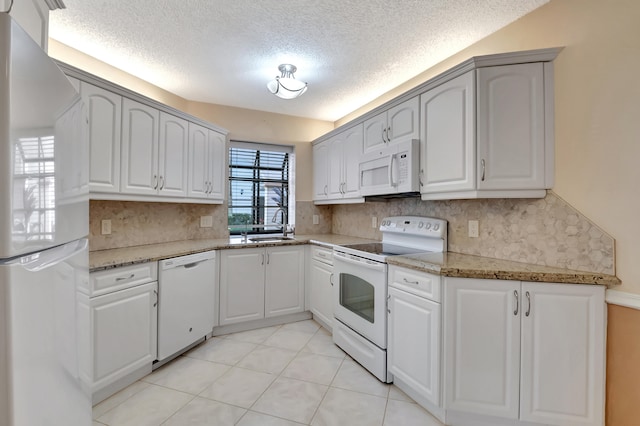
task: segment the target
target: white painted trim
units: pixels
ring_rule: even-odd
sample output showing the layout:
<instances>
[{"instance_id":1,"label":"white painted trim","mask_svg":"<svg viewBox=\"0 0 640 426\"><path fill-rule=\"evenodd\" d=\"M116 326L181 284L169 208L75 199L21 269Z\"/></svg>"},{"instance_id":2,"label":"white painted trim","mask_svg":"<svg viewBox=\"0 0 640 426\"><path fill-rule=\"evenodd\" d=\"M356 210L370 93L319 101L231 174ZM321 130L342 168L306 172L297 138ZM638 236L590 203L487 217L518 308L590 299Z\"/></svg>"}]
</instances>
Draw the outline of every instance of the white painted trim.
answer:
<instances>
[{"instance_id":1,"label":"white painted trim","mask_svg":"<svg viewBox=\"0 0 640 426\"><path fill-rule=\"evenodd\" d=\"M605 299L606 303L611 304L627 307L635 309L640 310L640 294L635 294L621 291L617 290L606 290Z\"/></svg>"}]
</instances>

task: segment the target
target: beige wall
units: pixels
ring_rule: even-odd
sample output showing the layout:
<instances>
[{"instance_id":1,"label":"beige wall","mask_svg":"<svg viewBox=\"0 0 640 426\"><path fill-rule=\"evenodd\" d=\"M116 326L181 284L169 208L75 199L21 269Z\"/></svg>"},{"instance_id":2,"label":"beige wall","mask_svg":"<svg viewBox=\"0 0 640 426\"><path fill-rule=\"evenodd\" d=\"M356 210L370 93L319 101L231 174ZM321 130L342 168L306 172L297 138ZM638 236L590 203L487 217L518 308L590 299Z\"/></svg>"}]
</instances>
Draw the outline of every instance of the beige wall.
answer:
<instances>
[{"instance_id":1,"label":"beige wall","mask_svg":"<svg viewBox=\"0 0 640 426\"><path fill-rule=\"evenodd\" d=\"M472 56L503 52L560 46L565 46L555 62L555 86L556 184L553 191L616 238L617 275L623 280L622 291L640 293L640 225L636 219L640 210L640 166L640 85L638 81L640 70L640 2L633 0L551 0L551 2L432 68L383 97L337 122L340 125Z\"/></svg>"}]
</instances>

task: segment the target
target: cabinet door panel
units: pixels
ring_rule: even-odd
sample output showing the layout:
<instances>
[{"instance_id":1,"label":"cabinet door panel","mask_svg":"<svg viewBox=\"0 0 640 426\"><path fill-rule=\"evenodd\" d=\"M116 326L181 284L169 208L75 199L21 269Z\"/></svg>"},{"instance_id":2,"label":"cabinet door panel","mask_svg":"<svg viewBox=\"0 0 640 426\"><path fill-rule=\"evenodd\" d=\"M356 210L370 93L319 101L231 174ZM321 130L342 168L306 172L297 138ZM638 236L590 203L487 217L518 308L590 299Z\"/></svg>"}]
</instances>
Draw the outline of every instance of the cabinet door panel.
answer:
<instances>
[{"instance_id":1,"label":"cabinet door panel","mask_svg":"<svg viewBox=\"0 0 640 426\"><path fill-rule=\"evenodd\" d=\"M226 181L226 176L228 171L227 166L226 135L210 130L209 133L209 177L210 187L209 198L213 199L224 200L225 195Z\"/></svg>"},{"instance_id":2,"label":"cabinet door panel","mask_svg":"<svg viewBox=\"0 0 640 426\"><path fill-rule=\"evenodd\" d=\"M271 247L266 250L267 259L266 263L265 296L265 317L269 317L300 312L304 311L304 251L301 247L293 246L284 246L282 247Z\"/></svg>"},{"instance_id":3,"label":"cabinet door panel","mask_svg":"<svg viewBox=\"0 0 640 426\"><path fill-rule=\"evenodd\" d=\"M220 263L220 325L224 325L256 319L264 318L264 249L221 250Z\"/></svg>"},{"instance_id":4,"label":"cabinet door panel","mask_svg":"<svg viewBox=\"0 0 640 426\"><path fill-rule=\"evenodd\" d=\"M419 105L420 103L418 95L410 100L406 101L399 105L390 109L387 114L388 127L390 128L388 138L392 143L397 141L409 139L419 139Z\"/></svg>"},{"instance_id":5,"label":"cabinet door panel","mask_svg":"<svg viewBox=\"0 0 640 426\"><path fill-rule=\"evenodd\" d=\"M309 277L310 281L308 288L310 292L310 309L314 316L319 318L326 326L332 327L333 321L333 290L331 281L333 273L333 266L314 260L311 261Z\"/></svg>"},{"instance_id":6,"label":"cabinet door panel","mask_svg":"<svg viewBox=\"0 0 640 426\"><path fill-rule=\"evenodd\" d=\"M519 311L515 314L518 303L513 293L520 290L519 282L453 278L447 278L445 284L445 346L446 408L454 410L517 419L519 407L520 341L520 322Z\"/></svg>"},{"instance_id":7,"label":"cabinet door panel","mask_svg":"<svg viewBox=\"0 0 640 426\"><path fill-rule=\"evenodd\" d=\"M140 194L153 195L157 194L158 177L158 161L159 157L158 146L159 112L160 111L124 97L123 101L122 140L122 154L121 179L122 193L131 194Z\"/></svg>"},{"instance_id":8,"label":"cabinet door panel","mask_svg":"<svg viewBox=\"0 0 640 426\"><path fill-rule=\"evenodd\" d=\"M475 189L475 136L474 125L475 121L474 88L474 72L469 72L437 87L427 92L421 96L421 128L422 136L421 141L422 193L427 193Z\"/></svg>"},{"instance_id":9,"label":"cabinet door panel","mask_svg":"<svg viewBox=\"0 0 640 426\"><path fill-rule=\"evenodd\" d=\"M385 145L385 141L383 138L383 132L385 132L387 125L387 113L386 111L378 115L367 120L363 124L363 133L364 137L363 144L363 152L365 153L372 152Z\"/></svg>"},{"instance_id":10,"label":"cabinet door panel","mask_svg":"<svg viewBox=\"0 0 640 426\"><path fill-rule=\"evenodd\" d=\"M328 160L330 141L326 141L321 143L320 143L313 146L313 158L314 196L314 200L319 200L326 199L328 195Z\"/></svg>"},{"instance_id":11,"label":"cabinet door panel","mask_svg":"<svg viewBox=\"0 0 640 426\"><path fill-rule=\"evenodd\" d=\"M192 198L206 198L208 188L209 150L208 129L193 123L189 123L189 165L188 196Z\"/></svg>"},{"instance_id":12,"label":"cabinet door panel","mask_svg":"<svg viewBox=\"0 0 640 426\"><path fill-rule=\"evenodd\" d=\"M544 84L542 63L526 64L481 68L477 71L478 91L478 189L531 189L544 188L545 181L544 170Z\"/></svg>"},{"instance_id":13,"label":"cabinet door panel","mask_svg":"<svg viewBox=\"0 0 640 426\"><path fill-rule=\"evenodd\" d=\"M90 172L90 190L96 192L120 192L120 160L121 138L122 97L106 90L81 82L80 89L83 100L88 108L89 122Z\"/></svg>"},{"instance_id":14,"label":"cabinet door panel","mask_svg":"<svg viewBox=\"0 0 640 426\"><path fill-rule=\"evenodd\" d=\"M344 197L355 197L359 196L359 163L362 153L362 147L363 139L362 126L358 125L346 132L344 136L343 163L343 187Z\"/></svg>"},{"instance_id":15,"label":"cabinet door panel","mask_svg":"<svg viewBox=\"0 0 640 426\"><path fill-rule=\"evenodd\" d=\"M93 374L94 388L97 389L126 375L147 364L151 364L156 359L157 343L157 309L154 305L156 301L157 281L128 289L93 298L90 302L92 327L91 334L93 341Z\"/></svg>"},{"instance_id":16,"label":"cabinet door panel","mask_svg":"<svg viewBox=\"0 0 640 426\"><path fill-rule=\"evenodd\" d=\"M329 163L328 168L328 198L333 199L342 198L343 174L344 140L342 139L342 135L338 135L330 140L330 148L328 154L328 159Z\"/></svg>"},{"instance_id":17,"label":"cabinet door panel","mask_svg":"<svg viewBox=\"0 0 640 426\"><path fill-rule=\"evenodd\" d=\"M440 405L440 331L441 320L439 304L394 288L389 288L389 292L388 353L388 368L393 375L409 386L422 397L421 403L429 402L437 406Z\"/></svg>"},{"instance_id":18,"label":"cabinet door panel","mask_svg":"<svg viewBox=\"0 0 640 426\"><path fill-rule=\"evenodd\" d=\"M187 195L188 139L188 121L178 118L162 112L160 115L159 156L159 172L160 180L159 191L161 195L170 196L178 196L183 197Z\"/></svg>"},{"instance_id":19,"label":"cabinet door panel","mask_svg":"<svg viewBox=\"0 0 640 426\"><path fill-rule=\"evenodd\" d=\"M552 425L601 425L603 417L604 359L604 287L593 286L523 283L522 354L521 419Z\"/></svg>"}]
</instances>

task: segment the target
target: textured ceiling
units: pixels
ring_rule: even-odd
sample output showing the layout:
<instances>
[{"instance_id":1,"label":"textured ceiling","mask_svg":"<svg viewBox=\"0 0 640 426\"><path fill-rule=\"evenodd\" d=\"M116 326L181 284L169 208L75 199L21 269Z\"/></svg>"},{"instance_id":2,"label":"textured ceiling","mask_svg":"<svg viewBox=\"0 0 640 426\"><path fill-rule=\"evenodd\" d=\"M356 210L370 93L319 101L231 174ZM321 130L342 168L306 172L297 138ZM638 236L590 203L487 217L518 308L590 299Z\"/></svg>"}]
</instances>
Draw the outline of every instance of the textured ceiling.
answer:
<instances>
[{"instance_id":1,"label":"textured ceiling","mask_svg":"<svg viewBox=\"0 0 640 426\"><path fill-rule=\"evenodd\" d=\"M63 0L68 8L51 12L50 37L173 93L190 100L334 121L362 106L446 58L544 4L547 0L159 0ZM277 68L280 63L291 63L299 67L295 78L308 82L309 90L296 100L282 100L267 92L266 83L279 74Z\"/></svg>"}]
</instances>

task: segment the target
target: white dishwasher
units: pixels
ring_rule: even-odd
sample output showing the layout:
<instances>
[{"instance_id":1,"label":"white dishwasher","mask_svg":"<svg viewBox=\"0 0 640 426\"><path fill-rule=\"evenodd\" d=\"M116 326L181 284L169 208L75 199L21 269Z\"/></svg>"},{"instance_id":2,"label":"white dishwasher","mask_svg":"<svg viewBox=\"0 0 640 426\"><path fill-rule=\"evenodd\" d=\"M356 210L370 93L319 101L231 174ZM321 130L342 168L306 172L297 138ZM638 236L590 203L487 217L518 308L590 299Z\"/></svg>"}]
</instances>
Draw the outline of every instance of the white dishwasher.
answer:
<instances>
[{"instance_id":1,"label":"white dishwasher","mask_svg":"<svg viewBox=\"0 0 640 426\"><path fill-rule=\"evenodd\" d=\"M159 288L158 324L158 360L161 361L182 350L211 332L216 320L216 251L210 251L201 253L168 259L159 262L158 284Z\"/></svg>"}]
</instances>

